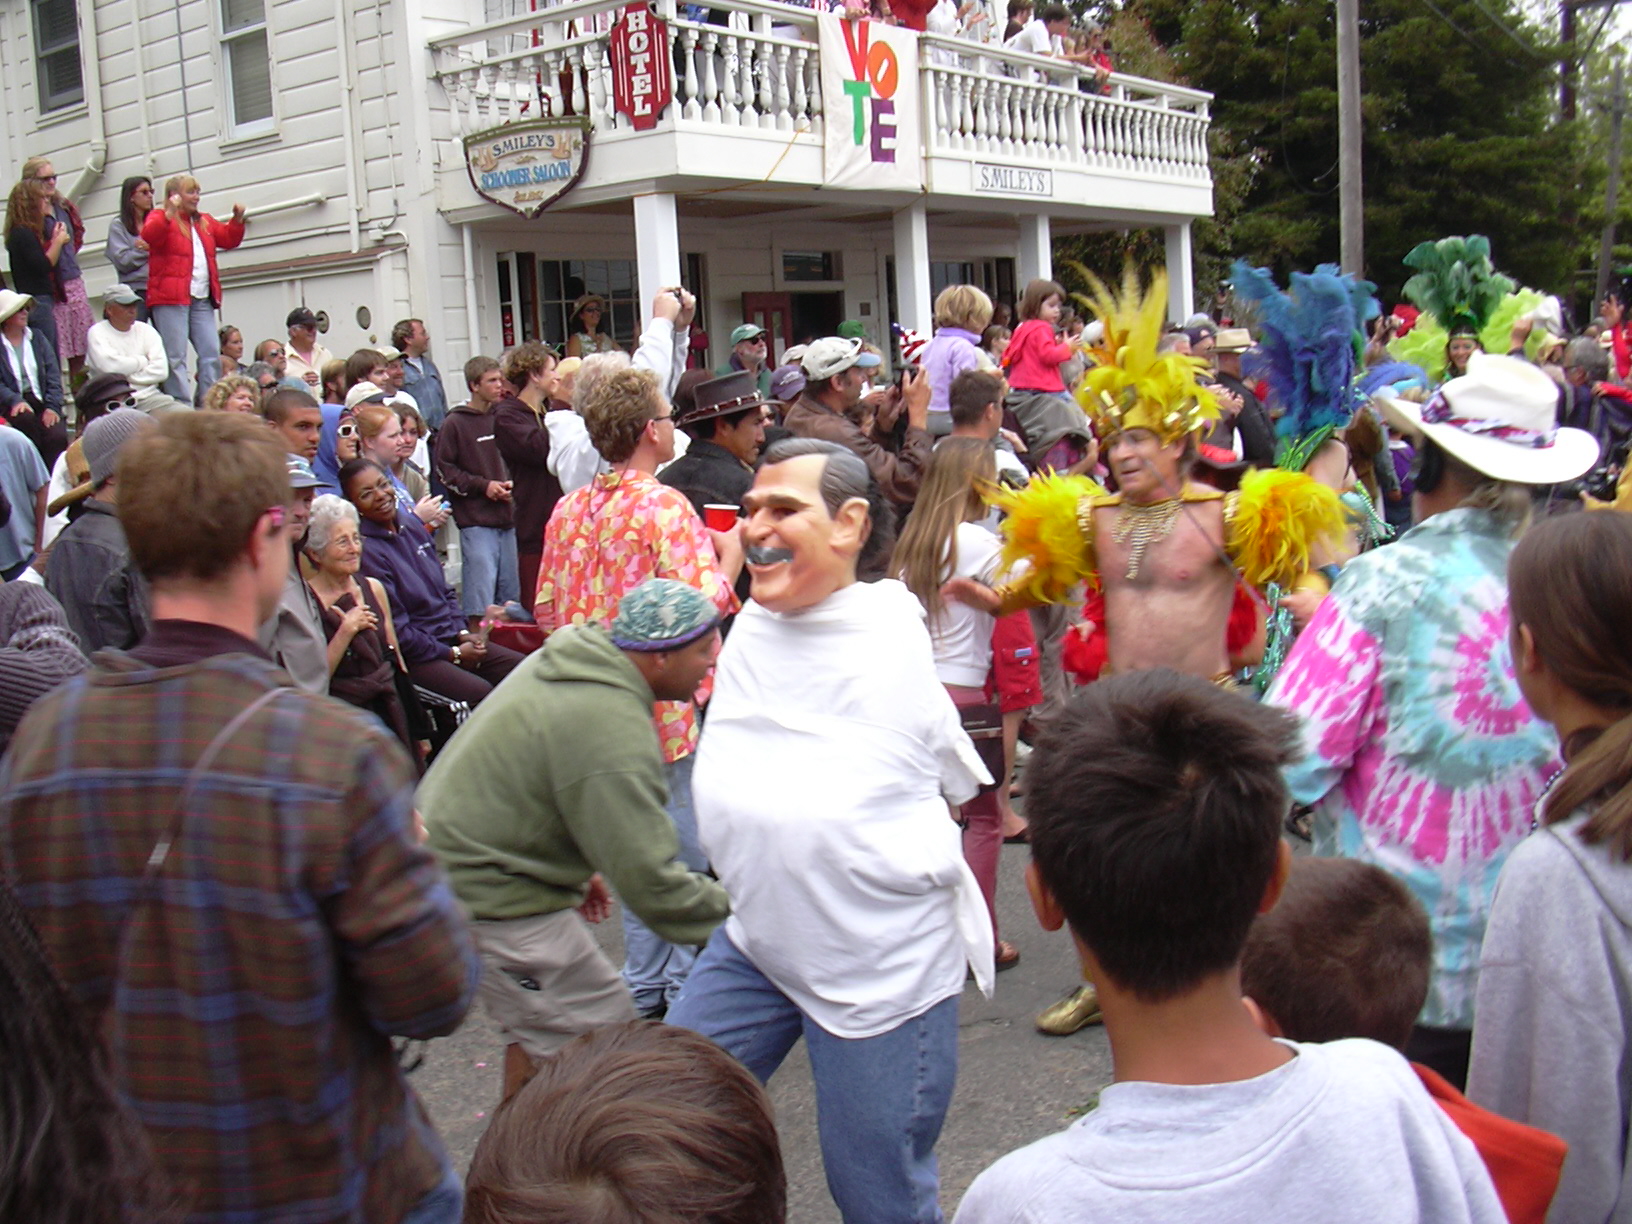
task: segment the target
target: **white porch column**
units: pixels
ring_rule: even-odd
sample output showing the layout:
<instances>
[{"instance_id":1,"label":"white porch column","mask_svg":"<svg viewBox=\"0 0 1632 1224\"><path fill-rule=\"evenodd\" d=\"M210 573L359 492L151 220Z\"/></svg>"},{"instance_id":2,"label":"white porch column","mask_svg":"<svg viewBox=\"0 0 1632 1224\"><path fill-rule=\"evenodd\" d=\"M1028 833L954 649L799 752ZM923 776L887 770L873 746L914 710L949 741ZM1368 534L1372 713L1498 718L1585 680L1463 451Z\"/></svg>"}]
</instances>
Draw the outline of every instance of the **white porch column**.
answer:
<instances>
[{"instance_id":1,"label":"white porch column","mask_svg":"<svg viewBox=\"0 0 1632 1224\"><path fill-rule=\"evenodd\" d=\"M673 193L635 195L633 202L636 243L638 288L640 299L638 306L639 326L643 328L649 316L650 306L660 289L681 284L682 278L676 200Z\"/></svg>"},{"instance_id":2,"label":"white porch column","mask_svg":"<svg viewBox=\"0 0 1632 1224\"><path fill-rule=\"evenodd\" d=\"M893 320L927 335L932 331L933 305L931 298L926 206L921 199L894 215L894 258L899 319ZM892 338L887 330L877 341L888 352L893 350Z\"/></svg>"},{"instance_id":3,"label":"white porch column","mask_svg":"<svg viewBox=\"0 0 1632 1224\"><path fill-rule=\"evenodd\" d=\"M1016 269L1016 292L1023 295L1025 287L1030 281L1038 279L1053 280L1052 260L1051 220L1047 214L1039 215L1022 215L1018 218L1020 230L1018 255Z\"/></svg>"},{"instance_id":4,"label":"white porch column","mask_svg":"<svg viewBox=\"0 0 1632 1224\"><path fill-rule=\"evenodd\" d=\"M1181 325L1194 311L1194 282L1191 230L1191 222L1165 226L1166 246L1166 263L1169 285L1168 317L1171 322Z\"/></svg>"}]
</instances>

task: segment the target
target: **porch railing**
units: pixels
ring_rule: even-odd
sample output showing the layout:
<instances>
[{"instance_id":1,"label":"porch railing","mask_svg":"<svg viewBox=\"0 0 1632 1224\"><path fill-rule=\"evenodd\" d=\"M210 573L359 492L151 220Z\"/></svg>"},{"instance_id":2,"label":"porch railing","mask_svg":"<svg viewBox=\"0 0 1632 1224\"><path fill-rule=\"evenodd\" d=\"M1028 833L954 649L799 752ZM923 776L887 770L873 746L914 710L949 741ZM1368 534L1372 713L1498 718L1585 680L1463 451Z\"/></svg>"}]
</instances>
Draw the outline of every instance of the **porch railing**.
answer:
<instances>
[{"instance_id":1,"label":"porch railing","mask_svg":"<svg viewBox=\"0 0 1632 1224\"><path fill-rule=\"evenodd\" d=\"M933 155L985 155L1191 181L1208 180L1207 139L1209 94L1116 73L1101 77L1079 66L958 39L920 35L920 81L925 151ZM617 0L570 0L532 13L439 37L429 44L459 135L545 114L586 114L602 134L629 129L629 119L613 112L608 36L622 6ZM756 129L820 143L823 121L815 22L809 10L768 0L710 0L708 11L726 16L724 25L667 16L669 52L674 69L674 102L657 129Z\"/></svg>"}]
</instances>

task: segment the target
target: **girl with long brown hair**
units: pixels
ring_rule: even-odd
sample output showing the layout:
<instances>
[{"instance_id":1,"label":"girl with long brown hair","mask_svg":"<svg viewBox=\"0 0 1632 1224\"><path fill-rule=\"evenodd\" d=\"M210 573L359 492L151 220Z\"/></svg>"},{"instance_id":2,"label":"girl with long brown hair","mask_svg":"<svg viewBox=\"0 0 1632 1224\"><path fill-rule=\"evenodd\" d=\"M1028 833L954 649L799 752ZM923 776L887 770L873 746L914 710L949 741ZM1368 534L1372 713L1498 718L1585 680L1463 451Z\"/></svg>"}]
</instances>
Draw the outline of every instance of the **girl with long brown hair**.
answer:
<instances>
[{"instance_id":1,"label":"girl with long brown hair","mask_svg":"<svg viewBox=\"0 0 1632 1224\"><path fill-rule=\"evenodd\" d=\"M39 183L25 179L15 185L9 195L4 226L4 239L10 262L12 288L33 298L28 319L29 329L45 335L60 358L59 340L54 308L57 301L65 299L58 268L62 252L71 240L69 231L53 223L48 233L46 219L50 204L49 196Z\"/></svg>"},{"instance_id":2,"label":"girl with long brown hair","mask_svg":"<svg viewBox=\"0 0 1632 1224\"><path fill-rule=\"evenodd\" d=\"M1513 851L1500 876L1482 950L1468 1094L1477 1103L1565 1138L1570 1150L1549 1218L1582 1222L1625 1218L1632 1205L1632 1150L1627 1143L1632 1101L1632 814L1632 515L1612 511L1551 517L1524 536L1509 557L1510 637L1518 682L1528 705L1557 732L1566 767L1538 805L1539 829Z\"/></svg>"},{"instance_id":3,"label":"girl with long brown hair","mask_svg":"<svg viewBox=\"0 0 1632 1224\"><path fill-rule=\"evenodd\" d=\"M1001 714L986 697L995 617L941 596L942 585L956 576L994 582L1001 544L997 536L979 523L989 513L980 491L997 480L995 453L991 444L978 438L948 437L936 446L912 511L898 541L889 567L925 606L938 677L964 716L966 729L998 727L998 737L976 741L994 746L990 766L995 777L1001 770ZM987 902L996 936L995 893L998 861L1003 838L997 786L991 786L961 808L964 854ZM1018 963L1019 952L1011 943L996 941L996 965L999 971Z\"/></svg>"},{"instance_id":4,"label":"girl with long brown hair","mask_svg":"<svg viewBox=\"0 0 1632 1224\"><path fill-rule=\"evenodd\" d=\"M54 262L60 295L54 299L53 310L58 356L66 360L71 374L76 375L83 369L87 348L87 334L95 320L76 255L84 241L84 226L77 208L58 188L58 178L49 158L31 157L23 164L21 180L34 186L43 199L43 234L48 251L60 232L66 236L61 242Z\"/></svg>"}]
</instances>

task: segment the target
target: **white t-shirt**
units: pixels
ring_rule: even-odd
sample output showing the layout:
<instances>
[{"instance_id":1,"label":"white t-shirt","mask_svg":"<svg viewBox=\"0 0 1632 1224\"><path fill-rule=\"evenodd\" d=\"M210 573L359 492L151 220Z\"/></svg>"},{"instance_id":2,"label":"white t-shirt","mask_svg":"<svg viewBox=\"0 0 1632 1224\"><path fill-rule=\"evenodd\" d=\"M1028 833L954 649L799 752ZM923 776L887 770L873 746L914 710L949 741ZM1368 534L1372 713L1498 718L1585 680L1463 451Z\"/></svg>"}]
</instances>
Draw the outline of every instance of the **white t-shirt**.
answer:
<instances>
[{"instance_id":1,"label":"white t-shirt","mask_svg":"<svg viewBox=\"0 0 1632 1224\"><path fill-rule=\"evenodd\" d=\"M1383 1221L1429 1224L1503 1224L1507 1218L1476 1148L1433 1101L1401 1054L1376 1042L1354 1039L1320 1045L1285 1043L1299 1055L1280 1068L1249 1080L1211 1086L1118 1082L1102 1090L1097 1108L1070 1128L1005 1156L975 1179L955 1218L955 1224L1256 1224L1263 1221L1318 1221L1322 1224L1379 1224Z\"/></svg>"},{"instance_id":2,"label":"white t-shirt","mask_svg":"<svg viewBox=\"0 0 1632 1224\"><path fill-rule=\"evenodd\" d=\"M718 662L715 688L696 758L693 795L701 844L733 903L724 931L753 964L824 1030L846 1039L879 1036L962 991L967 964L989 994L994 970L991 922L946 804L967 802L990 779L935 672L922 607L901 582L854 583L804 612L783 616L750 601L738 616Z\"/></svg>"},{"instance_id":3,"label":"white t-shirt","mask_svg":"<svg viewBox=\"0 0 1632 1224\"><path fill-rule=\"evenodd\" d=\"M1005 49L1045 56L1053 54L1062 48L1062 42L1051 35L1045 22L1037 17L1027 23L1004 43Z\"/></svg>"},{"instance_id":4,"label":"white t-shirt","mask_svg":"<svg viewBox=\"0 0 1632 1224\"><path fill-rule=\"evenodd\" d=\"M192 299L210 299L211 291L207 257L199 233L197 218L189 228L191 236L192 252L191 278L189 292Z\"/></svg>"},{"instance_id":5,"label":"white t-shirt","mask_svg":"<svg viewBox=\"0 0 1632 1224\"><path fill-rule=\"evenodd\" d=\"M954 600L947 602L938 619L931 618L931 633L936 673L942 683L978 688L984 686L991 666L992 652L991 641L995 617ZM981 523L965 522L958 525L952 543L956 552L946 576L971 578L991 586L997 570L1001 546L999 539Z\"/></svg>"}]
</instances>

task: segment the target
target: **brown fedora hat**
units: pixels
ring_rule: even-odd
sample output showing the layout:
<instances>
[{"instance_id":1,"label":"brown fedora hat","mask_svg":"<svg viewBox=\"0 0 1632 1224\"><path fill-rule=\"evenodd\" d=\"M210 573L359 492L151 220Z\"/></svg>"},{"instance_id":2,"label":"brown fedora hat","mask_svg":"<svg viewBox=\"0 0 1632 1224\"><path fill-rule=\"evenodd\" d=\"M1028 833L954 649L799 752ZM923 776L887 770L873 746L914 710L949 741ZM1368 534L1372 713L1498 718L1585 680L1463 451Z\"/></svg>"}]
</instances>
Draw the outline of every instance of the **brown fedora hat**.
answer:
<instances>
[{"instance_id":1,"label":"brown fedora hat","mask_svg":"<svg viewBox=\"0 0 1632 1224\"><path fill-rule=\"evenodd\" d=\"M718 377L698 384L694 392L694 407L676 419L676 425L683 427L705 419L736 413L763 406L764 402L759 392L757 374L745 370Z\"/></svg>"}]
</instances>

